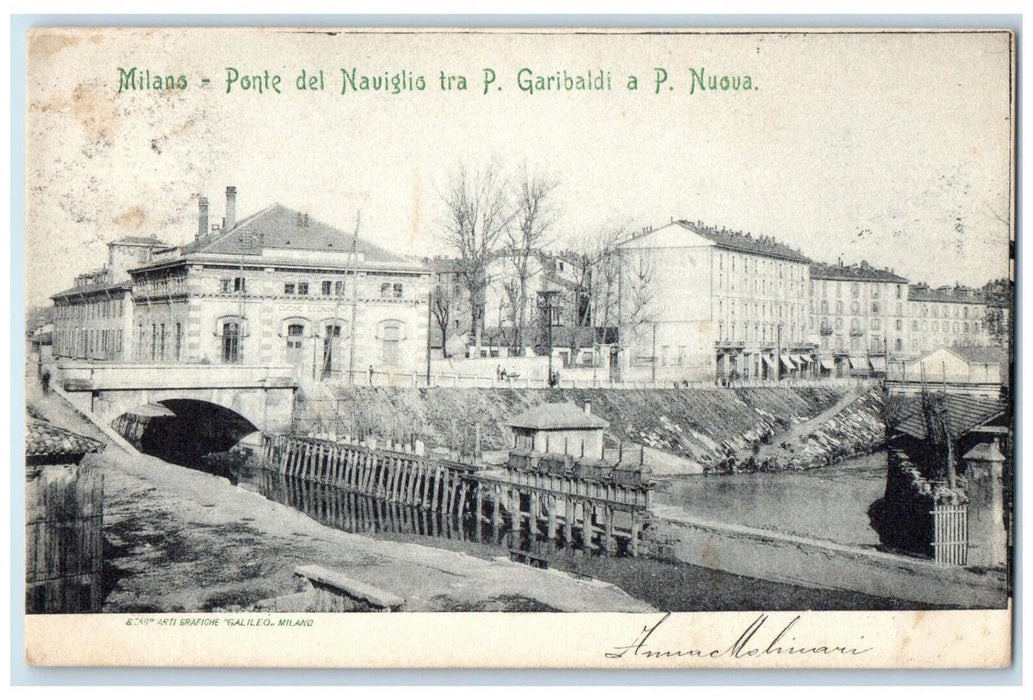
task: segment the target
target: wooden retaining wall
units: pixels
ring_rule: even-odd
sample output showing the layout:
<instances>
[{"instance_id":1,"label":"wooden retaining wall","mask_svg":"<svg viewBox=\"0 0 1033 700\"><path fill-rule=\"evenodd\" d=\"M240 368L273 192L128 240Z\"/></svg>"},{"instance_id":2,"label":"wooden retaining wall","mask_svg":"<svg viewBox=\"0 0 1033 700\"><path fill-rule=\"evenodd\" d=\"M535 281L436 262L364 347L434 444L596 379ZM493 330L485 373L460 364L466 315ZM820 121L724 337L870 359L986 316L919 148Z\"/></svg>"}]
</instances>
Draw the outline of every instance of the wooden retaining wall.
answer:
<instances>
[{"instance_id":1,"label":"wooden retaining wall","mask_svg":"<svg viewBox=\"0 0 1033 700\"><path fill-rule=\"evenodd\" d=\"M265 465L283 478L265 487L280 494L279 499L320 520L353 532L362 531L364 523L371 527L401 527L400 531L463 537L462 518L474 518L471 536L476 541L500 542L503 531L521 532L549 550L557 546L598 553L638 555L649 515L651 484L627 484L508 469L490 474L469 464L351 443L283 435L265 436L261 456ZM342 499L327 492L337 488L349 494ZM440 520L412 510L443 516Z\"/></svg>"},{"instance_id":2,"label":"wooden retaining wall","mask_svg":"<svg viewBox=\"0 0 1033 700\"><path fill-rule=\"evenodd\" d=\"M335 487L395 503L426 508L448 515L465 513L469 494L475 484L470 478L473 466L409 453L368 447L364 445L279 435L264 437L262 457L267 465L284 475Z\"/></svg>"}]
</instances>

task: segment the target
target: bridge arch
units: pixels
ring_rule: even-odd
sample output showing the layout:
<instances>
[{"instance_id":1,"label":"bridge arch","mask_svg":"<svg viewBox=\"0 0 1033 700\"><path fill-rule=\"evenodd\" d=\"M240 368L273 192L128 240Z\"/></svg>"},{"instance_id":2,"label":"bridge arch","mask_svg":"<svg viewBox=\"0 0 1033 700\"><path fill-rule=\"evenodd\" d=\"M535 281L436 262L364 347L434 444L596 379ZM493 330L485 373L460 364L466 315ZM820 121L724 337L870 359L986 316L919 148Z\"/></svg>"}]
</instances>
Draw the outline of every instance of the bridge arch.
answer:
<instances>
[{"instance_id":1,"label":"bridge arch","mask_svg":"<svg viewBox=\"0 0 1033 700\"><path fill-rule=\"evenodd\" d=\"M199 467L206 454L226 452L249 436L259 432L259 428L240 413L219 404L197 399L181 398L170 398L131 408L112 421L112 426L142 452L173 463L194 467Z\"/></svg>"}]
</instances>

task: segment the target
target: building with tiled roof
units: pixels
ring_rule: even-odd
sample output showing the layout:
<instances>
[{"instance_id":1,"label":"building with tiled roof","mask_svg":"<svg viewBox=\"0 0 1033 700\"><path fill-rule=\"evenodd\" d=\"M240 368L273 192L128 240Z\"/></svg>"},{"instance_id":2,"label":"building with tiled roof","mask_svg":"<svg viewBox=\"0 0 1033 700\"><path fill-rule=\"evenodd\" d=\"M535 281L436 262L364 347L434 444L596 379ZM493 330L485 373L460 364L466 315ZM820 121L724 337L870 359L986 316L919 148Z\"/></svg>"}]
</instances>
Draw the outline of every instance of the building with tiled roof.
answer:
<instances>
[{"instance_id":1,"label":"building with tiled roof","mask_svg":"<svg viewBox=\"0 0 1033 700\"><path fill-rule=\"evenodd\" d=\"M169 248L167 243L155 237L127 236L108 243L108 261L106 267L78 275L73 287L51 296L55 306L55 323L53 347L55 357L110 361L120 361L128 358L127 347L132 320L131 278L128 269L149 262L157 250Z\"/></svg>"},{"instance_id":2,"label":"building with tiled roof","mask_svg":"<svg viewBox=\"0 0 1033 700\"><path fill-rule=\"evenodd\" d=\"M110 269L125 269L118 334L109 341L119 351L113 359L150 363L291 364L298 378L346 378L349 371L364 382L370 367L379 372L411 372L425 362L430 271L423 263L394 254L352 231L342 231L305 213L276 203L237 221L237 189L229 186L226 193L226 215L220 226L209 225L209 203L206 197L199 198L196 234L186 245L170 245L153 238L128 237L109 245L112 249L136 251L136 257L114 262ZM106 319L109 308L98 311Z\"/></svg>"},{"instance_id":3,"label":"building with tiled roof","mask_svg":"<svg viewBox=\"0 0 1033 700\"><path fill-rule=\"evenodd\" d=\"M810 374L814 366L813 343L807 336L807 306L811 260L797 250L769 236L734 231L682 220L634 236L618 245L622 271L620 310L621 368L627 379L666 381L737 378L763 379Z\"/></svg>"},{"instance_id":4,"label":"building with tiled roof","mask_svg":"<svg viewBox=\"0 0 1033 700\"><path fill-rule=\"evenodd\" d=\"M734 251L754 255L759 255L794 262L810 263L810 259L805 256L798 250L788 246L767 235L759 235L755 236L751 233L723 228L708 226L699 221L693 222L680 220L676 223L695 234L712 241L716 246L725 250Z\"/></svg>"},{"instance_id":5,"label":"building with tiled roof","mask_svg":"<svg viewBox=\"0 0 1033 700\"><path fill-rule=\"evenodd\" d=\"M873 267L863 260L860 264L852 265L845 265L840 262L836 264L830 264L818 262L813 262L810 267L811 280L831 280L885 282L896 284L907 284L908 280L889 269Z\"/></svg>"},{"instance_id":6,"label":"building with tiled roof","mask_svg":"<svg viewBox=\"0 0 1033 700\"><path fill-rule=\"evenodd\" d=\"M506 422L514 433L513 448L519 450L531 450L544 453L568 454L576 457L603 458L603 431L610 425L607 421L591 413L591 405L587 403L583 409L570 402L557 403L543 403L528 409Z\"/></svg>"},{"instance_id":7,"label":"building with tiled roof","mask_svg":"<svg viewBox=\"0 0 1033 700\"><path fill-rule=\"evenodd\" d=\"M905 383L899 389L915 392L926 386L948 388L953 392L963 392L973 395L982 395L994 398L1000 396L1003 388L1009 385L1009 357L1003 348L992 346L955 345L940 347L917 359L895 361L887 378L893 381Z\"/></svg>"},{"instance_id":8,"label":"building with tiled roof","mask_svg":"<svg viewBox=\"0 0 1033 700\"><path fill-rule=\"evenodd\" d=\"M819 373L823 375L848 376L886 373L887 359L907 353L908 280L891 270L871 266L865 261L847 266L840 261L835 264L813 262L810 267L810 291L808 333L818 348Z\"/></svg>"},{"instance_id":9,"label":"building with tiled roof","mask_svg":"<svg viewBox=\"0 0 1033 700\"><path fill-rule=\"evenodd\" d=\"M991 345L987 300L981 291L958 285L932 288L924 284L915 284L910 286L908 294L908 323L909 348L916 357L942 346L965 345Z\"/></svg>"},{"instance_id":10,"label":"building with tiled roof","mask_svg":"<svg viewBox=\"0 0 1033 700\"><path fill-rule=\"evenodd\" d=\"M41 418L30 415L26 419L25 442L26 466L31 467L60 464L78 464L87 453L101 452L105 448L102 442L73 432L55 425Z\"/></svg>"}]
</instances>

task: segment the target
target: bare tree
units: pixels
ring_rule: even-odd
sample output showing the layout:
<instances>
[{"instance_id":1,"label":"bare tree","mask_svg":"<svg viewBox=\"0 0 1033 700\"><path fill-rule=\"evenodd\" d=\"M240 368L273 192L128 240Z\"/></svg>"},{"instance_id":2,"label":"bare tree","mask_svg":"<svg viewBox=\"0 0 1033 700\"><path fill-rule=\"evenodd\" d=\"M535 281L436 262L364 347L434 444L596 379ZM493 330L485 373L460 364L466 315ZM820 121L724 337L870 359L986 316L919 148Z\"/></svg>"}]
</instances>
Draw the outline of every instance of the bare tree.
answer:
<instances>
[{"instance_id":1,"label":"bare tree","mask_svg":"<svg viewBox=\"0 0 1033 700\"><path fill-rule=\"evenodd\" d=\"M514 331L513 348L521 352L526 343L526 336L529 280L533 272L532 261L541 250L548 245L547 235L553 222L553 212L551 206L551 196L558 183L543 176L530 174L525 168L520 182L517 208L511 226L507 229L506 258L515 276L504 286L512 310Z\"/></svg>"},{"instance_id":2,"label":"bare tree","mask_svg":"<svg viewBox=\"0 0 1033 700\"><path fill-rule=\"evenodd\" d=\"M566 254L572 263L577 305L576 322L579 326L609 327L616 325L618 300L620 268L616 245L628 237L624 226L608 226L573 241L573 250Z\"/></svg>"},{"instance_id":3,"label":"bare tree","mask_svg":"<svg viewBox=\"0 0 1033 700\"><path fill-rule=\"evenodd\" d=\"M432 294L431 305L432 314L441 332L442 344L442 358L449 358L447 345L453 317L457 310L453 290L450 284L439 282L435 287Z\"/></svg>"},{"instance_id":4,"label":"bare tree","mask_svg":"<svg viewBox=\"0 0 1033 700\"><path fill-rule=\"evenodd\" d=\"M637 347L641 330L653 324L657 316L654 281L656 266L652 250L646 249L622 251L619 256L622 273L621 281L620 304L621 345L627 349L626 339L622 336L627 334Z\"/></svg>"},{"instance_id":5,"label":"bare tree","mask_svg":"<svg viewBox=\"0 0 1033 700\"><path fill-rule=\"evenodd\" d=\"M461 167L452 180L448 190L442 198L447 211L445 231L447 243L457 252L456 272L470 300L470 320L477 354L480 354L485 304L485 293L488 282L488 265L497 248L501 237L507 230L513 218L513 213L506 190L506 184L494 167L488 167L473 173L465 167Z\"/></svg>"}]
</instances>

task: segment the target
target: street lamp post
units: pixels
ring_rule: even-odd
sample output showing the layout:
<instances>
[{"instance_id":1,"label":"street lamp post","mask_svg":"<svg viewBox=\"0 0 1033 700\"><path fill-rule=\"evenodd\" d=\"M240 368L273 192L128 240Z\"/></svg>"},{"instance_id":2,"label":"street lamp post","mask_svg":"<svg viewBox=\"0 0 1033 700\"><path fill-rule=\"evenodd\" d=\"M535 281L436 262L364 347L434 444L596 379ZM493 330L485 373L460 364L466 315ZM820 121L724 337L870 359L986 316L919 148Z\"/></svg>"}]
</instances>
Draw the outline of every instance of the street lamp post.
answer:
<instances>
[{"instance_id":1,"label":"street lamp post","mask_svg":"<svg viewBox=\"0 0 1033 700\"><path fill-rule=\"evenodd\" d=\"M553 385L553 343L552 320L553 298L558 292L555 290L545 290L539 292L540 297L539 306L544 309L547 316L547 342L548 364L548 373L547 382L550 387Z\"/></svg>"}]
</instances>

